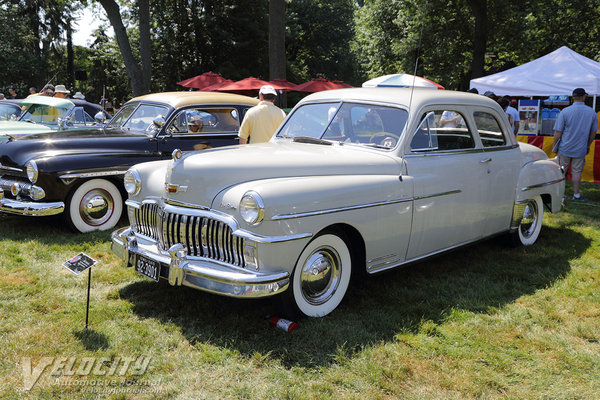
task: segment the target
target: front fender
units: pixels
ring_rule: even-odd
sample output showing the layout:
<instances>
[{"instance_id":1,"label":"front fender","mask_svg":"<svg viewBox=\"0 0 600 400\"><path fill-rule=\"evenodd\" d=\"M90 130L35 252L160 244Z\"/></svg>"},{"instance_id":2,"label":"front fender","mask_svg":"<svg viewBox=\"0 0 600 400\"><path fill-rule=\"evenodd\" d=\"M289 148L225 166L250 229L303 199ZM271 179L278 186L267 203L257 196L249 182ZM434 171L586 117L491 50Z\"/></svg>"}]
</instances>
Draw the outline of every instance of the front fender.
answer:
<instances>
[{"instance_id":1,"label":"front fender","mask_svg":"<svg viewBox=\"0 0 600 400\"><path fill-rule=\"evenodd\" d=\"M516 201L519 202L529 199L537 195L541 195L543 200L549 207L552 212L560 211L561 207L562 199L564 195L565 184L564 175L556 161L547 159L533 161L526 164L522 167L519 176L517 186Z\"/></svg>"}]
</instances>

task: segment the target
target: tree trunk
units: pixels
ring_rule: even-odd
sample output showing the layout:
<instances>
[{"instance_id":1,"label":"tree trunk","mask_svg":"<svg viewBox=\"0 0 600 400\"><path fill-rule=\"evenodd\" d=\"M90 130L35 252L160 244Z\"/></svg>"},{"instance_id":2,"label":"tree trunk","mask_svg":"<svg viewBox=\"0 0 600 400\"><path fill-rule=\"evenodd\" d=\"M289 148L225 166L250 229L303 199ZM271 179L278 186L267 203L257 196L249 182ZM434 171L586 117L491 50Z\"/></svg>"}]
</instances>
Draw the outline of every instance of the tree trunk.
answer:
<instances>
[{"instance_id":1,"label":"tree trunk","mask_svg":"<svg viewBox=\"0 0 600 400\"><path fill-rule=\"evenodd\" d=\"M66 22L66 27L67 49L67 84L70 89L74 89L74 57L72 37L72 22L70 18Z\"/></svg>"},{"instance_id":2,"label":"tree trunk","mask_svg":"<svg viewBox=\"0 0 600 400\"><path fill-rule=\"evenodd\" d=\"M123 59L131 84L132 91L134 96L138 96L144 94L142 71L133 54L127 33L122 20L119 7L115 0L98 0L106 12L109 20L114 30L115 34Z\"/></svg>"},{"instance_id":3,"label":"tree trunk","mask_svg":"<svg viewBox=\"0 0 600 400\"><path fill-rule=\"evenodd\" d=\"M286 74L285 40L285 0L269 0L269 72L270 80L279 78L286 79Z\"/></svg>"},{"instance_id":4,"label":"tree trunk","mask_svg":"<svg viewBox=\"0 0 600 400\"><path fill-rule=\"evenodd\" d=\"M140 51L141 61L141 66L143 90L144 93L150 93L151 83L152 51L152 45L150 37L150 11L149 0L138 0L139 14Z\"/></svg>"},{"instance_id":5,"label":"tree trunk","mask_svg":"<svg viewBox=\"0 0 600 400\"><path fill-rule=\"evenodd\" d=\"M286 65L285 42L285 0L269 0L269 79L271 80L279 78L286 79ZM285 95L281 95L279 99L279 104L283 107L287 106L287 100Z\"/></svg>"},{"instance_id":6,"label":"tree trunk","mask_svg":"<svg viewBox=\"0 0 600 400\"><path fill-rule=\"evenodd\" d=\"M472 79L474 79L485 75L484 65L485 67L485 56L487 41L487 0L467 0L467 2L472 11L475 21L473 44L473 57L471 69L472 73Z\"/></svg>"}]
</instances>

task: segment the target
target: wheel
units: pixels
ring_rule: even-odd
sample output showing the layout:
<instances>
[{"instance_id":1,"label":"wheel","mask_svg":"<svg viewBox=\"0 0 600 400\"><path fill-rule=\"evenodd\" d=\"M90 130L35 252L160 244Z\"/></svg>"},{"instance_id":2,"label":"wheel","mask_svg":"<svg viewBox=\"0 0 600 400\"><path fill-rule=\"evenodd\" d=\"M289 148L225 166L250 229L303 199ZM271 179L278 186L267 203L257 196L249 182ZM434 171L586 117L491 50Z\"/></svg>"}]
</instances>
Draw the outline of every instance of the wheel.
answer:
<instances>
[{"instance_id":1,"label":"wheel","mask_svg":"<svg viewBox=\"0 0 600 400\"><path fill-rule=\"evenodd\" d=\"M287 298L301 314L311 317L322 317L332 312L341 302L348 288L351 276L352 264L352 256L346 240L336 233L325 233L316 237L305 247L296 264L293 274L291 284Z\"/></svg>"},{"instance_id":2,"label":"wheel","mask_svg":"<svg viewBox=\"0 0 600 400\"><path fill-rule=\"evenodd\" d=\"M95 230L107 230L113 228L120 219L123 208L123 202L121 194L117 187L112 183L103 179L93 179L82 183L72 194L67 202L67 212L66 214L68 223L76 230L83 233Z\"/></svg>"},{"instance_id":3,"label":"wheel","mask_svg":"<svg viewBox=\"0 0 600 400\"><path fill-rule=\"evenodd\" d=\"M516 232L511 233L512 242L517 245L523 245L525 246L534 244L538 238L542 227L543 215L544 211L541 197L538 195L528 200L524 209L522 219Z\"/></svg>"},{"instance_id":4,"label":"wheel","mask_svg":"<svg viewBox=\"0 0 600 400\"><path fill-rule=\"evenodd\" d=\"M396 143L401 139L397 135L386 132L378 132L369 138L369 143L374 143L391 148L395 147Z\"/></svg>"}]
</instances>

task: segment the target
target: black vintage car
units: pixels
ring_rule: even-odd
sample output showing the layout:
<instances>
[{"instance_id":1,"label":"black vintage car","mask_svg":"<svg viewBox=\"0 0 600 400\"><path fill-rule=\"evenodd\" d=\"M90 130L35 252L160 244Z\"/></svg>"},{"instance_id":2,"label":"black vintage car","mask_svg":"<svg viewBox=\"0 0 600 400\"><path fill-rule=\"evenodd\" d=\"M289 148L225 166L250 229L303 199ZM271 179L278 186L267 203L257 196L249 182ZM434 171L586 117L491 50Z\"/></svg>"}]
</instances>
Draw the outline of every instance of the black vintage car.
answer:
<instances>
[{"instance_id":1,"label":"black vintage car","mask_svg":"<svg viewBox=\"0 0 600 400\"><path fill-rule=\"evenodd\" d=\"M258 100L239 95L204 92L172 92L152 94L135 98L125 104L105 127L95 129L56 131L36 134L8 136L0 141L0 212L32 216L44 216L62 213L70 226L80 232L110 229L116 225L122 214L124 197L123 176L129 167L137 163L170 158L174 150L190 151L237 144L239 125L247 109L257 104Z\"/></svg>"}]
</instances>

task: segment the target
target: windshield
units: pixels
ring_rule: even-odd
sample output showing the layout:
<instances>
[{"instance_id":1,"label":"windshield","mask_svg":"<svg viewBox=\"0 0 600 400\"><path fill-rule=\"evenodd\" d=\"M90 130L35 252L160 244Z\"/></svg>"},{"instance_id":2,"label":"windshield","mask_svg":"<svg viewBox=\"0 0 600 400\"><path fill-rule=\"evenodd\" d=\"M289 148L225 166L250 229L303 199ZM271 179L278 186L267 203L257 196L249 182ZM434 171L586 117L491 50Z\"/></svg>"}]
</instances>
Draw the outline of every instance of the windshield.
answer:
<instances>
[{"instance_id":1,"label":"windshield","mask_svg":"<svg viewBox=\"0 0 600 400\"><path fill-rule=\"evenodd\" d=\"M113 118L107 126L107 128L113 128L120 127L124 129L138 131L153 135L159 127L152 122L157 118L160 117L166 118L169 109L165 106L144 104L139 105L137 104L126 104Z\"/></svg>"},{"instance_id":2,"label":"windshield","mask_svg":"<svg viewBox=\"0 0 600 400\"><path fill-rule=\"evenodd\" d=\"M0 121L5 120L9 120L14 117L18 117L20 114L21 110L19 106L16 106L12 104L0 104Z\"/></svg>"},{"instance_id":3,"label":"windshield","mask_svg":"<svg viewBox=\"0 0 600 400\"><path fill-rule=\"evenodd\" d=\"M406 123L408 115L406 111L402 109L377 105L353 103L320 103L304 105L298 108L286 121L277 136L281 138L291 138L306 137L344 143L363 145L390 149L395 147L398 142Z\"/></svg>"},{"instance_id":4,"label":"windshield","mask_svg":"<svg viewBox=\"0 0 600 400\"><path fill-rule=\"evenodd\" d=\"M20 118L21 121L40 123L47 125L58 125L58 119L64 117L68 110L40 104L31 104L23 113Z\"/></svg>"}]
</instances>

